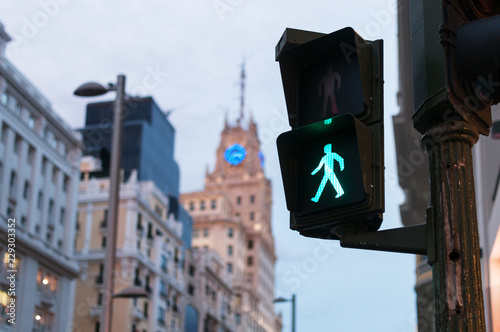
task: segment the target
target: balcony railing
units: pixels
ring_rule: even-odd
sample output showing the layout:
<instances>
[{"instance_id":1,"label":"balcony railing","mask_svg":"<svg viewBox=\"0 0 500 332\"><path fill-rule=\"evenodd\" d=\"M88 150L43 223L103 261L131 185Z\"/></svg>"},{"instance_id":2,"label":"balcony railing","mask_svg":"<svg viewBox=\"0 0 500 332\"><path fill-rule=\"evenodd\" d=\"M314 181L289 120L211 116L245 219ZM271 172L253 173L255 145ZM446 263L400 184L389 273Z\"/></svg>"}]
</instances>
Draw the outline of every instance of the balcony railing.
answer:
<instances>
[{"instance_id":1,"label":"balcony railing","mask_svg":"<svg viewBox=\"0 0 500 332\"><path fill-rule=\"evenodd\" d=\"M89 315L91 318L100 317L102 312L102 306L98 305L96 306L94 306L90 307L89 311Z\"/></svg>"},{"instance_id":2,"label":"balcony railing","mask_svg":"<svg viewBox=\"0 0 500 332\"><path fill-rule=\"evenodd\" d=\"M53 230L55 227L55 222L53 218L49 216L47 224L49 229Z\"/></svg>"},{"instance_id":3,"label":"balcony railing","mask_svg":"<svg viewBox=\"0 0 500 332\"><path fill-rule=\"evenodd\" d=\"M140 320L144 319L144 316L141 310L136 307L133 307L131 310L131 315L132 319L136 321L140 321Z\"/></svg>"},{"instance_id":4,"label":"balcony railing","mask_svg":"<svg viewBox=\"0 0 500 332\"><path fill-rule=\"evenodd\" d=\"M45 305L47 306L51 306L55 305L56 299L56 291L49 288L50 287L42 286L38 286L38 291L40 295L40 302Z\"/></svg>"},{"instance_id":5,"label":"balcony railing","mask_svg":"<svg viewBox=\"0 0 500 332\"><path fill-rule=\"evenodd\" d=\"M144 229L143 231L143 229L142 225L138 225L136 229L136 232L139 237L142 237Z\"/></svg>"}]
</instances>

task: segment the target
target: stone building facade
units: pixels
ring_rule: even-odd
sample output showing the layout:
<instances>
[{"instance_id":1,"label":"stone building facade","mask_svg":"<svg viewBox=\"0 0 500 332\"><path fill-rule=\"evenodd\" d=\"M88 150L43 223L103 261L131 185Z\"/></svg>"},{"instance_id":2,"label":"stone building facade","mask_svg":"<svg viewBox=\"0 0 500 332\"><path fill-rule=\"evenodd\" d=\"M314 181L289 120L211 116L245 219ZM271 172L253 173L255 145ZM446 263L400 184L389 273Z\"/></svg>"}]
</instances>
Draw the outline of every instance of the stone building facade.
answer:
<instances>
[{"instance_id":1,"label":"stone building facade","mask_svg":"<svg viewBox=\"0 0 500 332\"><path fill-rule=\"evenodd\" d=\"M169 204L169 200L155 185L152 181L137 181L137 173L133 172L127 182L121 184L119 205L113 294L118 294L128 287L142 287L149 296L134 299L116 298L113 301L112 331L183 331L184 296L182 223L177 220ZM74 321L75 331L98 331L102 312L103 286L103 278L106 241L106 221L109 187L109 179L105 178L98 179L89 177L85 167L92 158L84 157L82 165L83 180L80 184L76 241L75 246L76 255L81 271L76 287Z\"/></svg>"},{"instance_id":2,"label":"stone building facade","mask_svg":"<svg viewBox=\"0 0 500 332\"><path fill-rule=\"evenodd\" d=\"M271 181L264 176L263 158L257 133L257 126L251 117L245 129L241 116L236 125L230 125L226 121L216 153L216 162L214 171L206 173L204 191L181 194L181 203L194 219L192 243L194 250L214 250L223 258L226 273L230 275L233 293L233 298L230 312L234 318L234 331L279 331L281 327L280 319L274 314L274 268L276 257L271 226Z\"/></svg>"}]
</instances>

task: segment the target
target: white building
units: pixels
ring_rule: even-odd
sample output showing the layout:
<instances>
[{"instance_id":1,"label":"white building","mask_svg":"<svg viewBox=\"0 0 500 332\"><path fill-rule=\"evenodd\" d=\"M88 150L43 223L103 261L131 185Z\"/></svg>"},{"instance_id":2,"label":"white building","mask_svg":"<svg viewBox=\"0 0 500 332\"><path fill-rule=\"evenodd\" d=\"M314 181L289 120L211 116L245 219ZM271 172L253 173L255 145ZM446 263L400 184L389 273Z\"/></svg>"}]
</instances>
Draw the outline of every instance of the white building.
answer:
<instances>
[{"instance_id":1,"label":"white building","mask_svg":"<svg viewBox=\"0 0 500 332\"><path fill-rule=\"evenodd\" d=\"M77 136L52 109L48 101L5 57L5 48L10 38L0 23L0 219L0 254L2 258L0 265L0 304L1 310L0 331L67 331L71 328L75 279L78 274L78 266L72 257L75 232L75 220L79 174L80 144ZM8 220L12 220L9 224L15 223L15 257L6 253L8 241L7 233ZM16 314L15 325L9 323L11 308L4 307L14 300ZM15 293L6 278L8 270L15 270Z\"/></svg>"}]
</instances>

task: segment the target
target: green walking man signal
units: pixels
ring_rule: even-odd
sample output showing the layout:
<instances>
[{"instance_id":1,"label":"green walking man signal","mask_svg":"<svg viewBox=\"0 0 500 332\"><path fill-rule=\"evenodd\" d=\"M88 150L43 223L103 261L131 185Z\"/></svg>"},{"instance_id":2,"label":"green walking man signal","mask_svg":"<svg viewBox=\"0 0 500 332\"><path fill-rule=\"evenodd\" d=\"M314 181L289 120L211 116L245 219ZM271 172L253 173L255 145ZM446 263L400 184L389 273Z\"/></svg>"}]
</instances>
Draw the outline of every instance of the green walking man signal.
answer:
<instances>
[{"instance_id":1,"label":"green walking man signal","mask_svg":"<svg viewBox=\"0 0 500 332\"><path fill-rule=\"evenodd\" d=\"M314 202L318 202L323 191L328 181L332 184L336 192L335 198L338 198L344 194L344 191L336 176L334 172L334 162L335 160L339 163L341 172L344 170L344 159L336 153L332 152L332 144L326 144L324 147L325 156L321 159L320 163L316 169L310 175L314 175L324 166L324 175L316 194L311 200Z\"/></svg>"}]
</instances>

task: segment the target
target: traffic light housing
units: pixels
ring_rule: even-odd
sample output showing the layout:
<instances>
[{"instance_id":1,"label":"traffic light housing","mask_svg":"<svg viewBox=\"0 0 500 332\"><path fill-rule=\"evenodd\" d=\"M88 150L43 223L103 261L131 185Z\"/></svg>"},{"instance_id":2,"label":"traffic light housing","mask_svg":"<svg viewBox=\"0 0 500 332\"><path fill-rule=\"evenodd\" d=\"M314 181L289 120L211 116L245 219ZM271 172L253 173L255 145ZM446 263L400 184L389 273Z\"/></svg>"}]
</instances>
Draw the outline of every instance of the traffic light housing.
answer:
<instances>
[{"instance_id":1,"label":"traffic light housing","mask_svg":"<svg viewBox=\"0 0 500 332\"><path fill-rule=\"evenodd\" d=\"M366 42L350 27L327 35L287 28L276 48L276 58L280 65L290 125L294 129L279 136L277 142L279 156L291 229L299 231L303 236L337 239L343 234L377 230L381 225L384 208L383 104L382 40Z\"/></svg>"},{"instance_id":2,"label":"traffic light housing","mask_svg":"<svg viewBox=\"0 0 500 332\"><path fill-rule=\"evenodd\" d=\"M381 92L382 76L382 40L370 42L363 40L352 28L348 27L329 34L324 34L287 28L276 47L276 61L279 61L290 127L295 128L330 118L336 115L347 113L354 115L365 124L369 124L383 122L383 112ZM327 93L325 84L319 86L321 81L331 81L331 92L335 92L335 97L325 102ZM335 103L336 107L331 106Z\"/></svg>"},{"instance_id":3,"label":"traffic light housing","mask_svg":"<svg viewBox=\"0 0 500 332\"><path fill-rule=\"evenodd\" d=\"M411 25L415 107L416 111L413 116L415 128L423 133L438 123L460 119L475 127L478 132L488 136L491 125L491 105L500 102L500 17L500 2L491 0L417 0L411 2Z\"/></svg>"}]
</instances>

